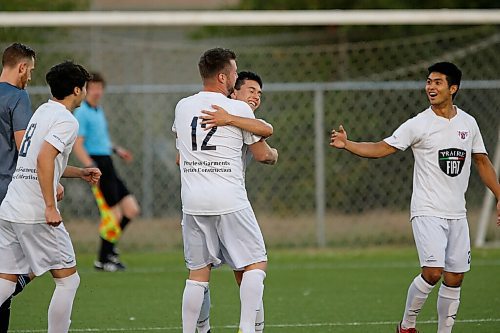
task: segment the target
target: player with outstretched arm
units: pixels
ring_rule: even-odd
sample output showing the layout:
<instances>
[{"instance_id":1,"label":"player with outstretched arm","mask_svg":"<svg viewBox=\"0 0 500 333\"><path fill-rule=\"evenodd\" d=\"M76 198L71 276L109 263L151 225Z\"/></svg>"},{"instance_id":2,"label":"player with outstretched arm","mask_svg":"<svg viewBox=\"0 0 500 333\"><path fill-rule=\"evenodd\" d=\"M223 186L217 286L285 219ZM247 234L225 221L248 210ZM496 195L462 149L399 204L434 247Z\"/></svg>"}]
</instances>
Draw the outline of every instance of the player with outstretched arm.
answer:
<instances>
[{"instance_id":1,"label":"player with outstretched arm","mask_svg":"<svg viewBox=\"0 0 500 333\"><path fill-rule=\"evenodd\" d=\"M378 142L356 142L348 140L346 131L342 125L331 133L331 146L340 149L344 149L358 156L370 158L380 158L411 147L415 159L413 181L413 191L411 203L411 223L422 272L413 281L408 290L403 318L397 328L398 333L415 333L416 319L428 296L440 279L443 278L439 291L437 303L438 319L438 333L448 333L452 331L460 301L460 291L465 272L470 270L471 255L468 223L466 216L465 194L469 180L471 163L473 160L483 183L495 194L497 201L497 223L500 227L500 187L496 173L488 157L479 128L474 118L453 104L453 100L459 89L462 74L455 64L442 62L429 67L425 90L430 103L430 107L404 123L390 137Z\"/></svg>"}]
</instances>

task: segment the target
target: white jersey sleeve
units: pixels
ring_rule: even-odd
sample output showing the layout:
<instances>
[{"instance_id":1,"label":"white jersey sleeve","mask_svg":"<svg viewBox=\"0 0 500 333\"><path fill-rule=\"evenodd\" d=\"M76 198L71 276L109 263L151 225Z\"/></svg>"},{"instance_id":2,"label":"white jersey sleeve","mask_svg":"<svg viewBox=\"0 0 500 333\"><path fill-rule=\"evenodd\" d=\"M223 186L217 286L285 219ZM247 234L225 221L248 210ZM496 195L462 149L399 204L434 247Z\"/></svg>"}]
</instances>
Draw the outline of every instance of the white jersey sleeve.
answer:
<instances>
[{"instance_id":1,"label":"white jersey sleeve","mask_svg":"<svg viewBox=\"0 0 500 333\"><path fill-rule=\"evenodd\" d=\"M65 118L56 121L51 127L44 139L46 141L56 148L60 153L64 151L66 147L75 141L75 132L78 133L78 122L75 123L72 119Z\"/></svg>"},{"instance_id":2,"label":"white jersey sleeve","mask_svg":"<svg viewBox=\"0 0 500 333\"><path fill-rule=\"evenodd\" d=\"M391 146L403 151L414 144L418 141L416 125L416 119L412 117L398 127L390 137L385 138L384 141Z\"/></svg>"},{"instance_id":3,"label":"white jersey sleeve","mask_svg":"<svg viewBox=\"0 0 500 333\"><path fill-rule=\"evenodd\" d=\"M472 149L472 154L477 154L475 153L482 154L487 154L487 153L483 140L479 127L475 119L473 119L473 128Z\"/></svg>"},{"instance_id":4,"label":"white jersey sleeve","mask_svg":"<svg viewBox=\"0 0 500 333\"><path fill-rule=\"evenodd\" d=\"M237 112L235 112L235 114L241 117L253 119L255 119L255 115L251 109L246 103L242 102L239 107ZM244 144L249 145L251 145L261 140L261 137L250 132L243 130L242 129L243 136L243 140Z\"/></svg>"},{"instance_id":5,"label":"white jersey sleeve","mask_svg":"<svg viewBox=\"0 0 500 333\"><path fill-rule=\"evenodd\" d=\"M272 129L273 129L273 128L272 124L269 123L263 119L256 119L268 126Z\"/></svg>"}]
</instances>

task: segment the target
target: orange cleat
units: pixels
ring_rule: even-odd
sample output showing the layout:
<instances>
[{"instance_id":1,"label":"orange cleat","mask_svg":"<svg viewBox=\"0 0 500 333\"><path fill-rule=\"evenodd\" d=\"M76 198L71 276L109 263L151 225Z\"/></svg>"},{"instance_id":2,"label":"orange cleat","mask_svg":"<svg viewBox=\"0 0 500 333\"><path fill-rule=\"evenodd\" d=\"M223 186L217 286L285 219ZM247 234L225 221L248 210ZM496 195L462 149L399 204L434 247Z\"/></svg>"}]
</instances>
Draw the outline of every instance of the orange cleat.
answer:
<instances>
[{"instance_id":1,"label":"orange cleat","mask_svg":"<svg viewBox=\"0 0 500 333\"><path fill-rule=\"evenodd\" d=\"M414 328L406 328L406 329L401 327L401 322L397 325L396 332L397 333L420 333Z\"/></svg>"}]
</instances>

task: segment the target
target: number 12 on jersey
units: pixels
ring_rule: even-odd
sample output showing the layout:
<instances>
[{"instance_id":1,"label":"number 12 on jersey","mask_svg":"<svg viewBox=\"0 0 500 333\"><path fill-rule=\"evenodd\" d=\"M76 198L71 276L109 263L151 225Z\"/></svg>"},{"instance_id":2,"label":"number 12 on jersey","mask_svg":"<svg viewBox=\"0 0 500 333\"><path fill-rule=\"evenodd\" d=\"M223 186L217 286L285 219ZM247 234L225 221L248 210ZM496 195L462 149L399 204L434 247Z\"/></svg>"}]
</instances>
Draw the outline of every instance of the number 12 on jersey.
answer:
<instances>
[{"instance_id":1,"label":"number 12 on jersey","mask_svg":"<svg viewBox=\"0 0 500 333\"><path fill-rule=\"evenodd\" d=\"M193 151L197 151L198 149L196 130L198 125L198 120L199 118L195 116L192 120L191 125L192 148ZM217 126L211 128L209 132L207 134L202 142L201 149L202 151L207 150L216 150L216 146L212 146L208 145L209 140L210 140L213 135L217 130ZM206 124L201 124L201 128L206 128Z\"/></svg>"}]
</instances>

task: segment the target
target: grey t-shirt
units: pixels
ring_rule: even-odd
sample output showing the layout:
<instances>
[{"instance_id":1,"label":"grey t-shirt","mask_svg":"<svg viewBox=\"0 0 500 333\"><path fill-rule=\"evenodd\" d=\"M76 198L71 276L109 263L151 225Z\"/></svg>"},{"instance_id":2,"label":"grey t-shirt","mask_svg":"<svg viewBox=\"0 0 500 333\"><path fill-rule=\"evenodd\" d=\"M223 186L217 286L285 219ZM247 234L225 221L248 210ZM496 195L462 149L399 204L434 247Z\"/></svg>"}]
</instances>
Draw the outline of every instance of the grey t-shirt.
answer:
<instances>
[{"instance_id":1,"label":"grey t-shirt","mask_svg":"<svg viewBox=\"0 0 500 333\"><path fill-rule=\"evenodd\" d=\"M13 173L14 173L18 155L14 136L14 132L21 130L26 130L29 121L33 113L31 109L31 103L27 92L23 89L18 88L6 82L0 82L0 202L5 198L8 186L11 181Z\"/></svg>"}]
</instances>

